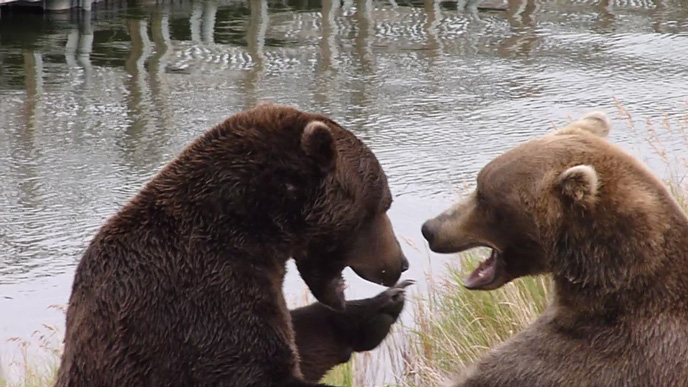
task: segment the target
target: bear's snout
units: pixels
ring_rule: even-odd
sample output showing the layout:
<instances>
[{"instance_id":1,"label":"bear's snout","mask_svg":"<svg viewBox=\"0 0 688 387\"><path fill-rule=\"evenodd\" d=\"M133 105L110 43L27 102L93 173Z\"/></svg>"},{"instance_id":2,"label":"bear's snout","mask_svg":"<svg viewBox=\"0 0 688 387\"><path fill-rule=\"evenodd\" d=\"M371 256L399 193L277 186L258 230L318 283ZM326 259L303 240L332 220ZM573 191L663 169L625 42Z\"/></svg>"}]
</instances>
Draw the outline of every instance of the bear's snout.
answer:
<instances>
[{"instance_id":1,"label":"bear's snout","mask_svg":"<svg viewBox=\"0 0 688 387\"><path fill-rule=\"evenodd\" d=\"M424 223L421 228L421 232L423 236L430 245L432 245L435 238L436 232L436 222L432 219L425 222Z\"/></svg>"},{"instance_id":2,"label":"bear's snout","mask_svg":"<svg viewBox=\"0 0 688 387\"><path fill-rule=\"evenodd\" d=\"M409 263L407 258L402 254L401 259L401 271L402 273L408 270L409 268Z\"/></svg>"}]
</instances>

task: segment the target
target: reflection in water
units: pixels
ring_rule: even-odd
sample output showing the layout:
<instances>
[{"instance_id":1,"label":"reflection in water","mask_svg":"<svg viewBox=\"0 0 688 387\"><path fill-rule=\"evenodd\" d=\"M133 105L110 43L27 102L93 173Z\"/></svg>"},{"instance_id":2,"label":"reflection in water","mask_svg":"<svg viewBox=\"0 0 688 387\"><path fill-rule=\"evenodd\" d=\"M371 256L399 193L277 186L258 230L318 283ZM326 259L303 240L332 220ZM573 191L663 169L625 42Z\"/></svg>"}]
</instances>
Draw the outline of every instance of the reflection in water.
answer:
<instances>
[{"instance_id":1,"label":"reflection in water","mask_svg":"<svg viewBox=\"0 0 688 387\"><path fill-rule=\"evenodd\" d=\"M35 145L35 133L39 124L38 120L40 116L39 107L43 90L43 59L40 53L27 50L23 51L26 90L22 118L23 127L18 128L18 134L10 157L17 162L12 163L17 169L16 173L24 177L18 185L19 192L17 206L31 210L41 207L40 199L37 193L40 182L37 171L38 167L37 162L23 162L39 158Z\"/></svg>"},{"instance_id":2,"label":"reflection in water","mask_svg":"<svg viewBox=\"0 0 688 387\"><path fill-rule=\"evenodd\" d=\"M372 73L374 69L374 56L372 52L372 42L370 37L374 35L375 29L375 22L372 13L372 0L356 0L356 9L355 18L357 22L358 33L357 33L355 41L355 47L364 73Z\"/></svg>"},{"instance_id":3,"label":"reflection in water","mask_svg":"<svg viewBox=\"0 0 688 387\"><path fill-rule=\"evenodd\" d=\"M428 51L431 58L434 59L440 56L443 50L441 40L438 39L437 28L440 23L441 12L439 2L435 0L424 0L423 4L423 8L426 14L426 21L423 28L427 38L427 44L426 48ZM434 61L428 64L433 65Z\"/></svg>"},{"instance_id":4,"label":"reflection in water","mask_svg":"<svg viewBox=\"0 0 688 387\"><path fill-rule=\"evenodd\" d=\"M140 156L145 158L149 157L148 150L151 148L155 149L158 147L146 147L147 130L151 119L148 97L150 93L146 79L148 75L144 63L152 53L151 42L148 36L148 21L144 19L127 19L127 30L131 39L131 46L129 54L124 64L124 68L129 76L124 81L124 88L126 92L127 117L126 128L117 141L127 162L133 167L140 164L136 159ZM147 152L142 156L137 151L145 147Z\"/></svg>"},{"instance_id":5,"label":"reflection in water","mask_svg":"<svg viewBox=\"0 0 688 387\"><path fill-rule=\"evenodd\" d=\"M336 42L336 38L338 33L338 27L335 19L340 7L340 0L322 0L322 13L320 48L322 59L319 69L319 74L331 69L337 70L338 54L339 49Z\"/></svg>"},{"instance_id":6,"label":"reflection in water","mask_svg":"<svg viewBox=\"0 0 688 387\"><path fill-rule=\"evenodd\" d=\"M199 44L200 43L210 44L214 44L214 37L215 23L218 7L217 3L205 1L203 2L196 2L192 3L192 7L190 21L191 42Z\"/></svg>"},{"instance_id":7,"label":"reflection in water","mask_svg":"<svg viewBox=\"0 0 688 387\"><path fill-rule=\"evenodd\" d=\"M264 69L264 59L265 61L264 49L266 33L269 22L269 18L267 10L267 2L260 0L249 0L250 11L250 15L248 27L246 35L247 49L253 65L247 72L243 83L246 97L245 96L244 108L249 108L255 105L259 99L256 95L256 90L261 80Z\"/></svg>"},{"instance_id":8,"label":"reflection in water","mask_svg":"<svg viewBox=\"0 0 688 387\"><path fill-rule=\"evenodd\" d=\"M596 7L598 14L598 22L595 27L596 31L602 33L608 33L613 32L615 27L616 15L612 11L612 0L600 0Z\"/></svg>"},{"instance_id":9,"label":"reflection in water","mask_svg":"<svg viewBox=\"0 0 688 387\"><path fill-rule=\"evenodd\" d=\"M154 8L150 16L151 32L151 37L154 47L154 51L147 63L149 84L152 98L152 107L155 111L155 116L159 118L160 122L157 126L163 132L174 126L173 115L168 106L167 99L170 94L170 86L165 75L166 66L173 53L173 46L170 38L169 25L169 6Z\"/></svg>"},{"instance_id":10,"label":"reflection in water","mask_svg":"<svg viewBox=\"0 0 688 387\"><path fill-rule=\"evenodd\" d=\"M526 57L530 56L536 49L540 40L535 14L538 7L536 0L523 0L510 2L507 16L511 29L511 36L507 37L500 45L499 52L501 56L508 57L522 56Z\"/></svg>"},{"instance_id":11,"label":"reflection in water","mask_svg":"<svg viewBox=\"0 0 688 387\"><path fill-rule=\"evenodd\" d=\"M372 12L373 10L372 0L356 0L356 5L354 19L356 23L356 35L354 39L354 54L359 64L358 76L363 79L357 85L356 89L352 90L350 97L351 102L350 109L353 114L361 117L365 117L367 109L371 106L370 101L370 90L379 87L379 78L377 74L374 55L372 51L373 38L375 35L375 23ZM355 125L351 128L363 132L365 140L368 136L367 128L360 123Z\"/></svg>"},{"instance_id":12,"label":"reflection in water","mask_svg":"<svg viewBox=\"0 0 688 387\"><path fill-rule=\"evenodd\" d=\"M629 2L614 0L549 1L509 0L506 11L478 11L479 20L470 17L472 4L431 0L383 1L361 0L186 0L151 2L98 2L91 11L43 15L3 10L0 31L0 173L3 179L0 201L0 295L33 291L38 277L71 272L94 230L191 139L232 113L265 98L328 114L352 129L372 147L383 164L396 197L392 217L399 235L422 247L418 225L453 200L456 188L472 182L475 171L503 150L593 107L614 112L613 96L637 117L665 115L675 121L686 113L685 92L688 88L688 6L682 1ZM618 119L614 139L644 157L656 171L662 172L640 130L630 133ZM405 246L413 265L408 275L423 279L426 266L443 258ZM685 145L677 133L660 135L670 151L682 152ZM379 290L375 286L353 279L350 291L359 297ZM71 278L67 274L53 292L67 299ZM286 291L300 294L302 285L290 273ZM4 324L23 329L20 316L0 324L0 341Z\"/></svg>"},{"instance_id":13,"label":"reflection in water","mask_svg":"<svg viewBox=\"0 0 688 387\"><path fill-rule=\"evenodd\" d=\"M25 132L32 133L35 127L36 109L43 91L43 59L40 53L28 50L24 50L22 54L24 61L24 72L26 88L26 97L24 100L23 116L25 124Z\"/></svg>"},{"instance_id":14,"label":"reflection in water","mask_svg":"<svg viewBox=\"0 0 688 387\"><path fill-rule=\"evenodd\" d=\"M336 17L340 11L341 4L340 0L322 0L321 21L321 36L319 46L320 62L315 70L317 79L319 80L315 86L314 97L317 104L324 107L330 106L328 98L331 90L336 89L336 83L333 83L333 78L336 76L340 59L339 55L340 45L338 39L338 26Z\"/></svg>"}]
</instances>

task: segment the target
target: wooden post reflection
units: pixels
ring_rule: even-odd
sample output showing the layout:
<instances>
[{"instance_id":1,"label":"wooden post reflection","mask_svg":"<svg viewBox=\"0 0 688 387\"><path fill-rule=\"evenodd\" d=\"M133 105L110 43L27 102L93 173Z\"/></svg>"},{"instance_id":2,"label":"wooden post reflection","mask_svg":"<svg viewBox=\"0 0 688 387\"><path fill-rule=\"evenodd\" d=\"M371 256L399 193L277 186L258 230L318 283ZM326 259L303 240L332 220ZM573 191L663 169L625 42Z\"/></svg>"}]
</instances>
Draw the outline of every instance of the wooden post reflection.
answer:
<instances>
[{"instance_id":1,"label":"wooden post reflection","mask_svg":"<svg viewBox=\"0 0 688 387\"><path fill-rule=\"evenodd\" d=\"M423 27L426 37L426 46L431 58L438 58L442 53L443 49L440 41L437 36L438 17L441 13L439 5L439 0L424 0L424 8L426 15L426 20Z\"/></svg>"},{"instance_id":2,"label":"wooden post reflection","mask_svg":"<svg viewBox=\"0 0 688 387\"><path fill-rule=\"evenodd\" d=\"M372 52L370 40L374 34L374 21L372 15L372 0L356 0L356 19L359 28L358 33L355 39L355 49L365 73L369 73L373 71L374 63L374 57Z\"/></svg>"},{"instance_id":3,"label":"wooden post reflection","mask_svg":"<svg viewBox=\"0 0 688 387\"><path fill-rule=\"evenodd\" d=\"M149 118L145 100L146 92L145 72L144 65L146 59L150 54L151 44L147 34L147 21L143 19L127 19L127 25L131 43L130 54L124 64L125 71L130 75L125 81L124 85L127 92L127 112L129 124L125 132L125 136L117 140L129 163L138 164L135 155L137 147L141 146L140 140L146 127Z\"/></svg>"},{"instance_id":4,"label":"wooden post reflection","mask_svg":"<svg viewBox=\"0 0 688 387\"><path fill-rule=\"evenodd\" d=\"M65 46L65 60L69 68L77 67L76 54L78 48L79 36L79 32L78 28L72 28L67 35L67 40Z\"/></svg>"},{"instance_id":5,"label":"wooden post reflection","mask_svg":"<svg viewBox=\"0 0 688 387\"><path fill-rule=\"evenodd\" d=\"M322 22L322 33L320 42L321 62L316 68L316 77L317 81L315 85L314 98L315 101L322 110L328 108L330 93L339 89L331 83L336 80L336 73L339 66L339 48L337 43L338 29L335 18L341 8L341 0L322 0L321 20Z\"/></svg>"},{"instance_id":6,"label":"wooden post reflection","mask_svg":"<svg viewBox=\"0 0 688 387\"><path fill-rule=\"evenodd\" d=\"M40 163L35 162L40 155L40 149L36 148L35 139L36 131L44 129L35 123L43 121L39 117L43 90L43 60L40 53L24 49L23 53L26 94L22 111L22 120L23 126L18 134L18 142L11 145L9 151L10 163L18 169L18 175L24 177L23 181L18 188L19 192L18 203L24 208L37 208L40 204L41 197L38 193L42 184L39 178ZM14 136L10 134L10 142Z\"/></svg>"},{"instance_id":7,"label":"wooden post reflection","mask_svg":"<svg viewBox=\"0 0 688 387\"><path fill-rule=\"evenodd\" d=\"M668 14L671 10L665 2L664 0L655 0L655 7L652 11L651 9L652 27L653 31L657 33L663 33L667 32L666 23ZM679 8L673 11L686 12Z\"/></svg>"},{"instance_id":8,"label":"wooden post reflection","mask_svg":"<svg viewBox=\"0 0 688 387\"><path fill-rule=\"evenodd\" d=\"M595 6L595 8L599 14L595 28L600 32L612 32L615 27L616 15L612 11L612 1L608 0L600 0Z\"/></svg>"},{"instance_id":9,"label":"wooden post reflection","mask_svg":"<svg viewBox=\"0 0 688 387\"><path fill-rule=\"evenodd\" d=\"M189 20L190 26L191 41L196 44L201 43L201 29L203 10L203 4L200 2L192 2L192 8Z\"/></svg>"},{"instance_id":10,"label":"wooden post reflection","mask_svg":"<svg viewBox=\"0 0 688 387\"><path fill-rule=\"evenodd\" d=\"M169 28L169 9L166 5L164 8L156 8L151 17L151 36L155 51L148 62L149 71L152 78L159 82L165 69L165 61L171 54L172 44L171 44Z\"/></svg>"},{"instance_id":11,"label":"wooden post reflection","mask_svg":"<svg viewBox=\"0 0 688 387\"><path fill-rule=\"evenodd\" d=\"M337 61L339 54L335 39L338 33L338 29L335 20L335 16L340 8L340 0L322 0L322 9L321 13L322 29L322 33L320 43L320 47L322 58L322 62L321 66L322 70L333 69L337 69Z\"/></svg>"},{"instance_id":12,"label":"wooden post reflection","mask_svg":"<svg viewBox=\"0 0 688 387\"><path fill-rule=\"evenodd\" d=\"M89 83L90 78L92 71L90 56L92 52L93 38L94 38L90 14L84 11L85 17L82 14L78 19L75 28L71 29L67 36L67 41L65 45L65 60L69 68L82 67L85 73L85 83Z\"/></svg>"},{"instance_id":13,"label":"wooden post reflection","mask_svg":"<svg viewBox=\"0 0 688 387\"><path fill-rule=\"evenodd\" d=\"M253 66L247 73L244 83L244 88L246 97L245 104L247 108L252 107L257 103L258 97L256 94L257 85L262 81L263 69L265 36L269 22L269 18L267 5L267 1L263 0L249 0L250 11L249 24L247 32L247 50L253 61Z\"/></svg>"},{"instance_id":14,"label":"wooden post reflection","mask_svg":"<svg viewBox=\"0 0 688 387\"><path fill-rule=\"evenodd\" d=\"M161 121L156 125L159 131L174 127L173 114L168 107L166 102L169 95L169 87L166 76L165 69L167 63L167 59L172 55L172 44L170 39L169 24L169 5L164 5L156 8L151 17L151 36L155 51L148 62L149 82L150 90L153 104Z\"/></svg>"},{"instance_id":15,"label":"wooden post reflection","mask_svg":"<svg viewBox=\"0 0 688 387\"><path fill-rule=\"evenodd\" d=\"M537 31L537 24L535 15L539 7L536 0L509 0L507 12L507 19L511 27L511 36L503 40L500 44L498 50L499 55L503 57L528 56L535 50L540 41L540 37Z\"/></svg>"},{"instance_id":16,"label":"wooden post reflection","mask_svg":"<svg viewBox=\"0 0 688 387\"><path fill-rule=\"evenodd\" d=\"M34 124L41 95L43 91L43 62L41 54L30 50L23 51L25 80L26 92L26 96L23 108L23 118L25 125L25 129L21 134L26 135L33 139Z\"/></svg>"},{"instance_id":17,"label":"wooden post reflection","mask_svg":"<svg viewBox=\"0 0 688 387\"><path fill-rule=\"evenodd\" d=\"M269 21L269 16L267 10L267 2L263 0L250 0L250 15L247 33L247 48L255 64L262 67L264 57L263 50L264 49L265 37Z\"/></svg>"},{"instance_id":18,"label":"wooden post reflection","mask_svg":"<svg viewBox=\"0 0 688 387\"><path fill-rule=\"evenodd\" d=\"M84 69L85 75L85 83L90 85L90 80L92 73L91 55L93 48L94 34L90 12L83 12L79 20L78 31L79 29L79 40L77 48L77 53L76 57L79 64ZM85 0L90 4L92 0Z\"/></svg>"},{"instance_id":19,"label":"wooden post reflection","mask_svg":"<svg viewBox=\"0 0 688 387\"><path fill-rule=\"evenodd\" d=\"M535 27L536 22L535 15L539 7L536 0L508 0L507 19L512 27L521 27L526 26L531 27Z\"/></svg>"},{"instance_id":20,"label":"wooden post reflection","mask_svg":"<svg viewBox=\"0 0 688 387\"><path fill-rule=\"evenodd\" d=\"M214 44L214 30L217 11L218 7L216 1L207 1L203 3L202 26L202 36L204 43L209 44Z\"/></svg>"}]
</instances>

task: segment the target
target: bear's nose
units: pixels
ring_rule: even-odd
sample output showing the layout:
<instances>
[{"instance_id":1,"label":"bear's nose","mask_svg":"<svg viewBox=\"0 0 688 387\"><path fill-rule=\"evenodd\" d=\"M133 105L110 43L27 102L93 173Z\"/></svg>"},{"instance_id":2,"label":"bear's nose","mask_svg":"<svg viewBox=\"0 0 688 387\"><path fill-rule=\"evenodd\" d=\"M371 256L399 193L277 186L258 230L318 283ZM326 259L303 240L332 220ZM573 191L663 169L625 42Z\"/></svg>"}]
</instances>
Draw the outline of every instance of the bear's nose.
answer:
<instances>
[{"instance_id":1,"label":"bear's nose","mask_svg":"<svg viewBox=\"0 0 688 387\"><path fill-rule=\"evenodd\" d=\"M407 271L409 267L409 263L406 257L402 255L401 260L401 272L403 272Z\"/></svg>"},{"instance_id":2,"label":"bear's nose","mask_svg":"<svg viewBox=\"0 0 688 387\"><path fill-rule=\"evenodd\" d=\"M421 228L421 232L423 236L428 242L428 243L432 244L434 237L434 232L432 224L432 220L428 220L423 224Z\"/></svg>"}]
</instances>

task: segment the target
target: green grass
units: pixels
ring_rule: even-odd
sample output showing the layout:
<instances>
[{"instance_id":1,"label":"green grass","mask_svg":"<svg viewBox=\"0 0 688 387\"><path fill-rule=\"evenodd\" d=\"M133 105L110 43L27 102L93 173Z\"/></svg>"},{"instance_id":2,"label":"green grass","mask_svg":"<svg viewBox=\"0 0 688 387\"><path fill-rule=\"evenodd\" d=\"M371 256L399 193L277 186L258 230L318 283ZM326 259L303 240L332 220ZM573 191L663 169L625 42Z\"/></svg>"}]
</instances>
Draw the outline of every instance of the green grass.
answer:
<instances>
[{"instance_id":1,"label":"green grass","mask_svg":"<svg viewBox=\"0 0 688 387\"><path fill-rule=\"evenodd\" d=\"M322 382L328 384L344 387L354 387L354 378L355 374L354 369L354 362L353 360L349 362L338 366L333 369L323 378Z\"/></svg>"},{"instance_id":2,"label":"green grass","mask_svg":"<svg viewBox=\"0 0 688 387\"><path fill-rule=\"evenodd\" d=\"M400 384L404 386L431 386L444 384L446 380L479 358L484 352L502 342L521 330L540 314L550 299L549 282L547 277L532 277L516 280L495 291L469 291L463 287L463 277L477 265L478 259L472 255L462 257L460 266L449 266L442 282L431 286L427 297L417 301L414 316L415 327L410 330L404 356L403 373Z\"/></svg>"}]
</instances>

